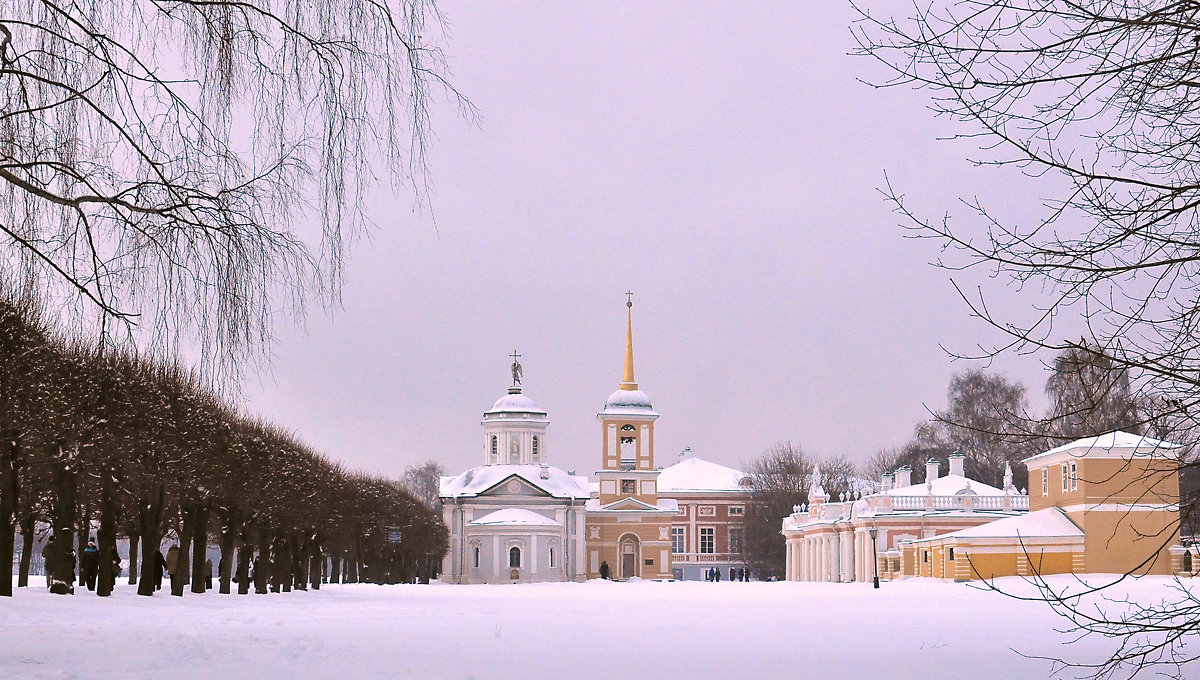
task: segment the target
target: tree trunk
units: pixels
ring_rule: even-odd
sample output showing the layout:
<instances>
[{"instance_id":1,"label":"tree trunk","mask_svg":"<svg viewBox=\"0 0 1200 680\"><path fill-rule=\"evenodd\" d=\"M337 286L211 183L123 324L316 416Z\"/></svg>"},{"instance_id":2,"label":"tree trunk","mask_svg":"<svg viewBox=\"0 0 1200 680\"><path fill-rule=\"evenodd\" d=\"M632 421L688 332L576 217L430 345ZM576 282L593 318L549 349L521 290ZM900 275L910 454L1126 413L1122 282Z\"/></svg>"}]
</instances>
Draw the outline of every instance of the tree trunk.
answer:
<instances>
[{"instance_id":1,"label":"tree trunk","mask_svg":"<svg viewBox=\"0 0 1200 680\"><path fill-rule=\"evenodd\" d=\"M256 594L266 594L268 591L268 578L271 566L270 554L271 546L269 529L265 520L259 528L258 560L255 566L255 588Z\"/></svg>"},{"instance_id":2,"label":"tree trunk","mask_svg":"<svg viewBox=\"0 0 1200 680\"><path fill-rule=\"evenodd\" d=\"M33 514L28 514L22 520L20 526L23 548L20 563L18 581L18 587L27 587L32 555L34 549L35 529L35 522Z\"/></svg>"},{"instance_id":3,"label":"tree trunk","mask_svg":"<svg viewBox=\"0 0 1200 680\"><path fill-rule=\"evenodd\" d=\"M183 509L179 542L174 575L172 577L171 592L172 596L183 596L185 587L189 582L190 569L189 569L191 550L191 540L194 530L196 514L194 506L188 505Z\"/></svg>"},{"instance_id":4,"label":"tree trunk","mask_svg":"<svg viewBox=\"0 0 1200 680\"><path fill-rule=\"evenodd\" d=\"M319 545L316 541L313 541L311 546L309 574L311 587L315 590L319 590L321 585L324 562Z\"/></svg>"},{"instance_id":5,"label":"tree trunk","mask_svg":"<svg viewBox=\"0 0 1200 680\"><path fill-rule=\"evenodd\" d=\"M219 593L228 595L231 591L231 583L234 567L234 555L236 540L240 533L240 514L235 507L224 513L224 520L222 524L220 536L220 560L218 565L219 575Z\"/></svg>"},{"instance_id":6,"label":"tree trunk","mask_svg":"<svg viewBox=\"0 0 1200 680\"><path fill-rule=\"evenodd\" d=\"M308 587L309 558L311 549L311 539L307 537L302 541L298 536L294 539L295 551L295 556L293 564L294 588L297 590L306 591Z\"/></svg>"},{"instance_id":7,"label":"tree trunk","mask_svg":"<svg viewBox=\"0 0 1200 680\"><path fill-rule=\"evenodd\" d=\"M77 528L76 537L77 542L76 555L78 567L78 584L82 586L86 585L86 579L85 570L83 567L82 558L88 542L92 539L91 532L91 504L89 499L85 501L80 509L79 523Z\"/></svg>"},{"instance_id":8,"label":"tree trunk","mask_svg":"<svg viewBox=\"0 0 1200 680\"><path fill-rule=\"evenodd\" d=\"M150 494L140 514L141 550L142 550L141 581L138 585L138 594L144 596L152 596L161 580L162 573L158 558L161 547L161 537L159 533L161 524L161 516L165 493L163 485L158 484Z\"/></svg>"},{"instance_id":9,"label":"tree trunk","mask_svg":"<svg viewBox=\"0 0 1200 680\"><path fill-rule=\"evenodd\" d=\"M198 505L195 509L195 518L193 534L193 542L191 576L191 592L201 594L207 590L207 554L208 536L207 531L208 509L207 505Z\"/></svg>"},{"instance_id":10,"label":"tree trunk","mask_svg":"<svg viewBox=\"0 0 1200 680\"><path fill-rule=\"evenodd\" d=\"M249 574L251 558L253 551L253 547L248 540L247 530L243 529L239 546L237 550L237 572L238 594L243 595L248 594L250 587Z\"/></svg>"},{"instance_id":11,"label":"tree trunk","mask_svg":"<svg viewBox=\"0 0 1200 680\"><path fill-rule=\"evenodd\" d=\"M51 576L51 581L59 581L67 585L69 594L73 594L73 587L75 576L75 567L78 563L78 554L71 559L66 559L74 540L75 508L75 472L70 466L70 461L60 460L65 454L60 445L59 449L60 459L54 467L54 473L57 491L55 500L53 533L54 541L53 554L54 572Z\"/></svg>"},{"instance_id":12,"label":"tree trunk","mask_svg":"<svg viewBox=\"0 0 1200 680\"><path fill-rule=\"evenodd\" d=\"M341 583L341 560L339 554L336 553L330 557L330 567L329 582L334 584Z\"/></svg>"},{"instance_id":13,"label":"tree trunk","mask_svg":"<svg viewBox=\"0 0 1200 680\"><path fill-rule=\"evenodd\" d=\"M136 532L129 535L129 548L128 565L129 577L128 581L130 585L136 585L138 582L138 550L140 535Z\"/></svg>"},{"instance_id":14,"label":"tree trunk","mask_svg":"<svg viewBox=\"0 0 1200 680\"><path fill-rule=\"evenodd\" d=\"M17 504L19 488L19 464L20 434L14 429L9 429L7 438L0 446L0 564L4 572L0 575L0 596L12 597L12 583L11 566L14 558Z\"/></svg>"},{"instance_id":15,"label":"tree trunk","mask_svg":"<svg viewBox=\"0 0 1200 680\"><path fill-rule=\"evenodd\" d=\"M113 572L114 558L116 554L116 534L117 512L113 475L114 471L110 469L102 469L100 523L98 533L99 561L96 587L98 596L105 597L112 593L116 578Z\"/></svg>"},{"instance_id":16,"label":"tree trunk","mask_svg":"<svg viewBox=\"0 0 1200 680\"><path fill-rule=\"evenodd\" d=\"M291 536L286 535L280 542L282 549L282 553L277 559L277 564L279 575L279 579L282 592L290 592L293 584L293 550Z\"/></svg>"}]
</instances>

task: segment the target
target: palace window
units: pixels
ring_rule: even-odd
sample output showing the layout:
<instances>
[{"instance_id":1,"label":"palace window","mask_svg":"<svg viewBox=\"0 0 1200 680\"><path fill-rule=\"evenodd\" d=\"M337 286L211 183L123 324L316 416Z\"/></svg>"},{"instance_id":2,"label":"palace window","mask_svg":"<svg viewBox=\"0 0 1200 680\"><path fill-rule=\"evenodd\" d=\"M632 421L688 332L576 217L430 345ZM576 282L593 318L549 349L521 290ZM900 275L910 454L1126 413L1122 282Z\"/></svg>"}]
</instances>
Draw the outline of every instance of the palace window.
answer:
<instances>
[{"instance_id":1,"label":"palace window","mask_svg":"<svg viewBox=\"0 0 1200 680\"><path fill-rule=\"evenodd\" d=\"M955 555L954 548L950 547L952 548L949 548L948 557L949 561L954 561L955 557Z\"/></svg>"},{"instance_id":2,"label":"palace window","mask_svg":"<svg viewBox=\"0 0 1200 680\"><path fill-rule=\"evenodd\" d=\"M624 494L634 495L636 493L635 486L636 488L635 480L621 479L621 493Z\"/></svg>"},{"instance_id":3,"label":"palace window","mask_svg":"<svg viewBox=\"0 0 1200 680\"><path fill-rule=\"evenodd\" d=\"M923 551L923 562L928 563L929 561L929 551Z\"/></svg>"},{"instance_id":4,"label":"palace window","mask_svg":"<svg viewBox=\"0 0 1200 680\"><path fill-rule=\"evenodd\" d=\"M555 554L555 550L554 546L550 546L549 551L549 568L556 568Z\"/></svg>"},{"instance_id":5,"label":"palace window","mask_svg":"<svg viewBox=\"0 0 1200 680\"><path fill-rule=\"evenodd\" d=\"M729 516L744 516L744 506L730 506L728 509Z\"/></svg>"},{"instance_id":6,"label":"palace window","mask_svg":"<svg viewBox=\"0 0 1200 680\"><path fill-rule=\"evenodd\" d=\"M682 527L671 527L672 552L675 554L681 554L685 552L685 529Z\"/></svg>"},{"instance_id":7,"label":"palace window","mask_svg":"<svg viewBox=\"0 0 1200 680\"><path fill-rule=\"evenodd\" d=\"M1077 462L1070 462L1070 487L1072 491L1076 490L1078 487L1078 481Z\"/></svg>"},{"instance_id":8,"label":"palace window","mask_svg":"<svg viewBox=\"0 0 1200 680\"><path fill-rule=\"evenodd\" d=\"M1049 475L1048 468L1042 469L1042 495L1047 497L1048 493L1048 481Z\"/></svg>"},{"instance_id":9,"label":"palace window","mask_svg":"<svg viewBox=\"0 0 1200 680\"><path fill-rule=\"evenodd\" d=\"M537 436L533 436L532 441L532 456L536 459L539 453L539 442Z\"/></svg>"},{"instance_id":10,"label":"palace window","mask_svg":"<svg viewBox=\"0 0 1200 680\"><path fill-rule=\"evenodd\" d=\"M509 568L516 569L521 566L521 553L520 548L514 546L509 551Z\"/></svg>"},{"instance_id":11,"label":"palace window","mask_svg":"<svg viewBox=\"0 0 1200 680\"><path fill-rule=\"evenodd\" d=\"M491 454L494 459L498 454L498 437L494 435L491 438Z\"/></svg>"},{"instance_id":12,"label":"palace window","mask_svg":"<svg viewBox=\"0 0 1200 680\"><path fill-rule=\"evenodd\" d=\"M475 569L479 568L480 564L480 549L477 545L473 549L473 565Z\"/></svg>"},{"instance_id":13,"label":"palace window","mask_svg":"<svg viewBox=\"0 0 1200 680\"><path fill-rule=\"evenodd\" d=\"M1062 486L1062 491L1067 492L1069 488L1069 478L1068 467L1065 463L1061 466Z\"/></svg>"},{"instance_id":14,"label":"palace window","mask_svg":"<svg viewBox=\"0 0 1200 680\"><path fill-rule=\"evenodd\" d=\"M729 532L729 550L731 553L740 554L743 550L744 546L743 529L740 527L730 527Z\"/></svg>"},{"instance_id":15,"label":"palace window","mask_svg":"<svg viewBox=\"0 0 1200 680\"><path fill-rule=\"evenodd\" d=\"M703 554L713 554L715 551L715 527L703 527L699 529L699 552Z\"/></svg>"}]
</instances>

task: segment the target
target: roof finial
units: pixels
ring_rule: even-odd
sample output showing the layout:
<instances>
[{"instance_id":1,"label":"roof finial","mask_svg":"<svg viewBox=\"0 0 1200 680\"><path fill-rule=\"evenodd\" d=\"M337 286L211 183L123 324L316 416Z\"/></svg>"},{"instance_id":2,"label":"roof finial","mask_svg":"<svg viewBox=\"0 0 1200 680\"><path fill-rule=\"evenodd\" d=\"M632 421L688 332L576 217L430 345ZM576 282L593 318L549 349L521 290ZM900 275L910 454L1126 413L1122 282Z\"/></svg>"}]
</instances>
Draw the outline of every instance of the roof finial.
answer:
<instances>
[{"instance_id":1,"label":"roof finial","mask_svg":"<svg viewBox=\"0 0 1200 680\"><path fill-rule=\"evenodd\" d=\"M627 291L627 331L625 359L623 379L620 385L620 390L632 391L637 390L638 386L635 380L634 371L632 330L632 291Z\"/></svg>"},{"instance_id":2,"label":"roof finial","mask_svg":"<svg viewBox=\"0 0 1200 680\"><path fill-rule=\"evenodd\" d=\"M514 359L511 367L513 384L509 389L509 393L520 393L523 374L523 370L519 362L520 355L515 348L513 352L510 356Z\"/></svg>"}]
</instances>

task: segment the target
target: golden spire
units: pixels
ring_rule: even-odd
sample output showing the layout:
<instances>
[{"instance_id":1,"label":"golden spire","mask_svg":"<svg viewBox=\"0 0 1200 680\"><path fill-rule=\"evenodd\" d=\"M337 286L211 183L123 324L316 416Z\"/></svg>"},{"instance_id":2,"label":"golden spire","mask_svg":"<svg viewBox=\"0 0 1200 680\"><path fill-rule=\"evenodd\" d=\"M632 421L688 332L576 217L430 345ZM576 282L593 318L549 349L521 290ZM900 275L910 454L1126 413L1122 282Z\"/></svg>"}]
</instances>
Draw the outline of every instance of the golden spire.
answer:
<instances>
[{"instance_id":1,"label":"golden spire","mask_svg":"<svg viewBox=\"0 0 1200 680\"><path fill-rule=\"evenodd\" d=\"M632 329L632 293L630 290L627 294L627 332L624 370L623 379L620 385L620 390L632 391L637 390L639 385L635 382L634 371Z\"/></svg>"}]
</instances>

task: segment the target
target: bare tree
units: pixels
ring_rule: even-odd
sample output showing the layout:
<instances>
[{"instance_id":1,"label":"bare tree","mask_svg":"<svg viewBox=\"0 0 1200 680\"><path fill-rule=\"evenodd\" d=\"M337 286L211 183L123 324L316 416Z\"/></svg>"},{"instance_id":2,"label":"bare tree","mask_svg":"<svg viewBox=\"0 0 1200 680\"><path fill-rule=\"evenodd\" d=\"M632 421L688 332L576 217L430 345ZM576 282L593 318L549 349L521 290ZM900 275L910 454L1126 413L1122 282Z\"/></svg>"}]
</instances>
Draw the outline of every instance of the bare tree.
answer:
<instances>
[{"instance_id":1,"label":"bare tree","mask_svg":"<svg viewBox=\"0 0 1200 680\"><path fill-rule=\"evenodd\" d=\"M978 354L991 355L1008 350L1070 352L1127 379L1146 410L1124 426L1153 423L1156 433L1194 445L1200 394L1200 289L1195 284L1200 263L1200 87L1200 3L1190 0L1044 2L1039 0L939 0L906 7L907 19L872 12L866 0L851 0L861 16L853 28L862 51L894 74L880 85L918 86L931 94L934 109L956 121L963 137L980 141L978 164L1002 173L1011 168L1042 180L1044 213L1037 219L1016 224L974 197L962 199L972 217L968 222L922 216L908 205L900 187L889 185L884 192L914 236L938 240L944 253L935 263L955 271L975 268L991 273L1010 289L1038 291L1040 312L1033 320L997 317L985 294L959 291L972 314L1006 335L1007 340ZM1198 657L1181 643L1200 632L1192 597L1185 596L1131 612L1083 612L1076 597L1060 601L1081 631L1128 638L1130 644L1092 670L1099 676L1131 668L1179 675L1179 664ZM1054 323L1064 317L1086 329L1081 339L1059 340ZM1068 399L1067 412L1100 408L1100 402ZM1140 646L1141 635L1165 642Z\"/></svg>"},{"instance_id":2,"label":"bare tree","mask_svg":"<svg viewBox=\"0 0 1200 680\"><path fill-rule=\"evenodd\" d=\"M1144 422L1138 397L1132 393L1128 369L1116 366L1109 357L1091 350L1084 341L1081 347L1066 349L1054 358L1052 374L1047 381L1046 392L1051 401L1051 409L1046 418L1046 428L1049 434L1060 440L1068 440L1118 430L1142 433Z\"/></svg>"},{"instance_id":3,"label":"bare tree","mask_svg":"<svg viewBox=\"0 0 1200 680\"><path fill-rule=\"evenodd\" d=\"M1027 487L1027 474L1018 461L1036 452L1035 447L1040 441L1035 418L1029 416L1024 384L1008 380L1005 376L976 369L967 369L952 376L948 389L946 410L934 414L943 431L948 446L963 453L969 466L970 476L997 487L1001 486L1006 465L1011 464L1014 471L1021 470L1021 476L1015 481L1019 487Z\"/></svg>"},{"instance_id":4,"label":"bare tree","mask_svg":"<svg viewBox=\"0 0 1200 680\"><path fill-rule=\"evenodd\" d=\"M337 299L344 249L368 222L360 201L381 175L425 201L430 98L443 93L469 114L472 106L447 83L441 17L432 1L307 0L8 0L0 8L0 285L12 291L43 290L69 304L71 320L90 330L98 324L105 337L141 339L143 350L172 351L184 343L200 350L202 365L219 373L235 370L248 358L259 358L281 295L298 312L312 290L323 302Z\"/></svg>"},{"instance_id":5,"label":"bare tree","mask_svg":"<svg viewBox=\"0 0 1200 680\"><path fill-rule=\"evenodd\" d=\"M773 444L762 456L746 466L752 485L744 521L744 560L763 579L783 575L786 563L786 544L780 532L782 519L793 512L793 507L808 502L809 485L814 463L799 446L789 441Z\"/></svg>"},{"instance_id":6,"label":"bare tree","mask_svg":"<svg viewBox=\"0 0 1200 680\"><path fill-rule=\"evenodd\" d=\"M411 466L407 468L401 479L401 484L415 499L427 508L436 512L440 511L439 504L440 478L444 475L445 471L441 463L430 460L418 466Z\"/></svg>"}]
</instances>

